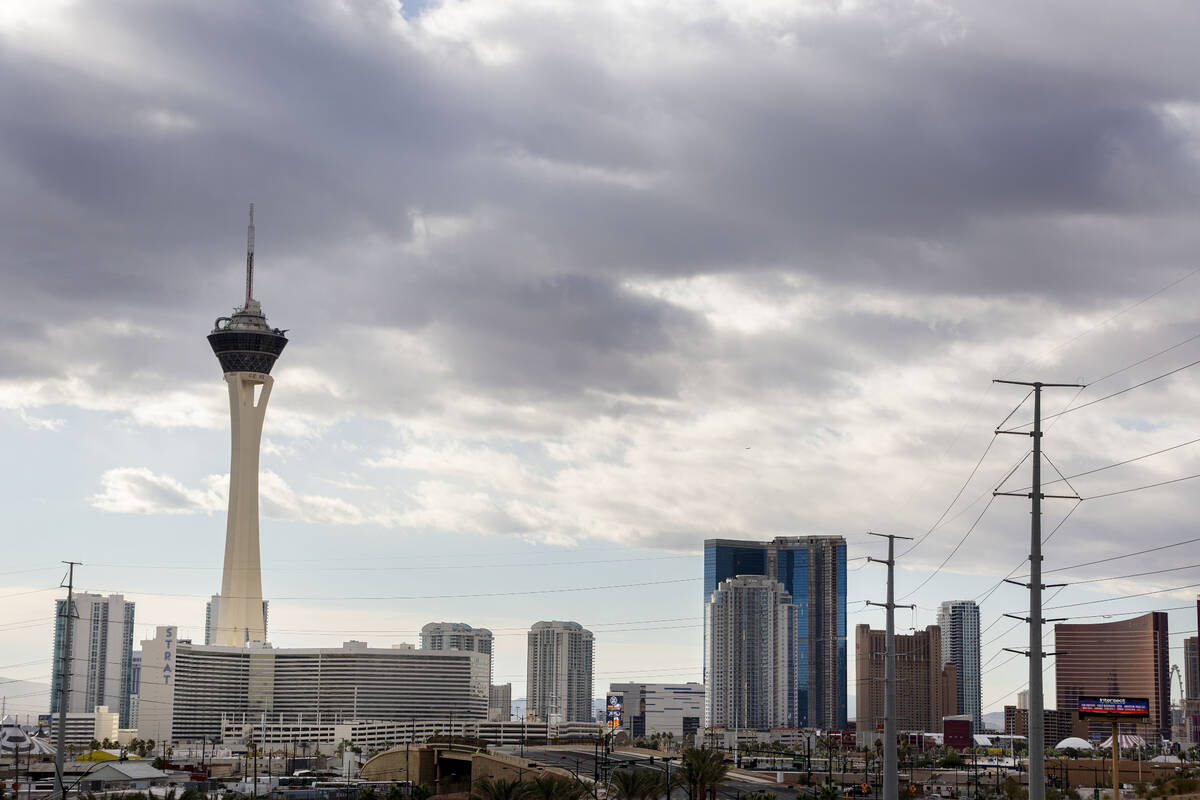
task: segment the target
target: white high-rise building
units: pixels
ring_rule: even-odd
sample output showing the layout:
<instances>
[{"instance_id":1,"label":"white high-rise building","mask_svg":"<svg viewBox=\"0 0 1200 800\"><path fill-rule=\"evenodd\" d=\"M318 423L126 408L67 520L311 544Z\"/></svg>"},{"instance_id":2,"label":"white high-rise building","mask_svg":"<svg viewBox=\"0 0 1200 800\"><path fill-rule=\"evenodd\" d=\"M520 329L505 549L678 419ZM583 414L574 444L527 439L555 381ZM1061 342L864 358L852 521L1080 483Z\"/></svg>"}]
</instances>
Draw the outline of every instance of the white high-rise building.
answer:
<instances>
[{"instance_id":1,"label":"white high-rise building","mask_svg":"<svg viewBox=\"0 0 1200 800\"><path fill-rule=\"evenodd\" d=\"M681 742L698 735L704 711L705 689L704 684L691 682L680 684L648 683L614 683L609 685L609 693L620 693L623 697L621 728L631 736L637 738L669 733Z\"/></svg>"},{"instance_id":2,"label":"white high-rise building","mask_svg":"<svg viewBox=\"0 0 1200 800\"><path fill-rule=\"evenodd\" d=\"M93 713L99 705L115 709L121 727L127 727L130 719L130 701L133 673L133 634L135 603L125 601L120 594L105 596L87 593L74 593L72 611L68 618L65 599L56 601L56 616L52 678L51 713L60 712L66 628L69 619L72 626L71 652L65 654L69 673L68 691L65 708L67 713Z\"/></svg>"},{"instance_id":3,"label":"white high-rise building","mask_svg":"<svg viewBox=\"0 0 1200 800\"><path fill-rule=\"evenodd\" d=\"M982 730L980 641L980 621L979 608L973 600L943 601L939 607L937 617L938 625L941 630L942 664L954 664L957 675L957 707L959 714L971 716L976 731Z\"/></svg>"},{"instance_id":4,"label":"white high-rise building","mask_svg":"<svg viewBox=\"0 0 1200 800\"><path fill-rule=\"evenodd\" d=\"M348 723L360 719L412 724L416 720L438 719L443 731L448 720L486 722L489 692L486 656L462 651L428 651L406 646L376 648L354 640L339 647L307 648L278 648L257 644L247 646L195 645L180 639L174 626L158 626L155 638L142 641L144 673L140 694L139 736L162 742L198 742L222 734L225 725L232 722L292 725Z\"/></svg>"},{"instance_id":5,"label":"white high-rise building","mask_svg":"<svg viewBox=\"0 0 1200 800\"><path fill-rule=\"evenodd\" d=\"M489 692L488 720L494 722L507 722L511 720L512 714L512 687L511 682L499 685L491 684Z\"/></svg>"},{"instance_id":6,"label":"white high-rise building","mask_svg":"<svg viewBox=\"0 0 1200 800\"><path fill-rule=\"evenodd\" d=\"M594 653L594 636L577 622L541 621L533 625L528 635L527 684L527 713L533 714L536 719L553 724L568 722L587 722L593 719L592 697Z\"/></svg>"},{"instance_id":7,"label":"white high-rise building","mask_svg":"<svg viewBox=\"0 0 1200 800\"><path fill-rule=\"evenodd\" d=\"M282 330L269 327L259 302L253 298L254 218L251 204L248 237L245 302L229 317L219 317L207 339L221 365L227 385L230 403L232 448L227 526L219 609L212 637L214 643L222 645L242 645L266 640L260 565L258 488L260 444L266 408L274 384L269 372L288 341Z\"/></svg>"},{"instance_id":8,"label":"white high-rise building","mask_svg":"<svg viewBox=\"0 0 1200 800\"><path fill-rule=\"evenodd\" d=\"M420 633L420 649L447 651L453 650L482 653L487 656L489 665L491 665L493 654L493 634L489 629L475 628L465 623L455 622L432 622L423 626ZM492 672L489 666L489 685Z\"/></svg>"},{"instance_id":9,"label":"white high-rise building","mask_svg":"<svg viewBox=\"0 0 1200 800\"><path fill-rule=\"evenodd\" d=\"M705 606L705 726L723 725L735 729L763 730L776 727L797 727L797 686L796 653L797 608L782 584L770 577L758 575L740 575L720 582Z\"/></svg>"}]
</instances>

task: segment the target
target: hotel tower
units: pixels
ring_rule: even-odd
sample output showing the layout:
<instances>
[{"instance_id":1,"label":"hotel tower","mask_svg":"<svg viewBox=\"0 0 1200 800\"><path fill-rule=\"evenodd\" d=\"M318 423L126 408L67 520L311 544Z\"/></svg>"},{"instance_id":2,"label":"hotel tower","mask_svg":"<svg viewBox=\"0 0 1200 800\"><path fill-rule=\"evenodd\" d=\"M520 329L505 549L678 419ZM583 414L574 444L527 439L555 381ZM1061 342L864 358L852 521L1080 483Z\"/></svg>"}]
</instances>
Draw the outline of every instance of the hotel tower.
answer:
<instances>
[{"instance_id":1,"label":"hotel tower","mask_svg":"<svg viewBox=\"0 0 1200 800\"><path fill-rule=\"evenodd\" d=\"M253 299L254 220L251 204L247 247L245 301L230 317L218 317L208 340L222 367L230 401L232 446L227 527L221 590L213 639L213 644L238 646L265 640L260 560L258 487L260 442L265 414L273 383L269 372L288 341L284 331L269 327L259 301Z\"/></svg>"}]
</instances>

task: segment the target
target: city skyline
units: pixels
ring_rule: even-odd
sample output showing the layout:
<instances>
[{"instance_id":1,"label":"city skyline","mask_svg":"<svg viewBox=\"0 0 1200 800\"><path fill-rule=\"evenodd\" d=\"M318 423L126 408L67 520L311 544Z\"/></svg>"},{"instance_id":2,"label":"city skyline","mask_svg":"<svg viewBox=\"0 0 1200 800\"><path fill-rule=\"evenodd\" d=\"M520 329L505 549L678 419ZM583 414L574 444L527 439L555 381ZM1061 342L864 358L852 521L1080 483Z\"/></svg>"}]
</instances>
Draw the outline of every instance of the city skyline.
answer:
<instances>
[{"instance_id":1,"label":"city skyline","mask_svg":"<svg viewBox=\"0 0 1200 800\"><path fill-rule=\"evenodd\" d=\"M61 560L79 561L77 588L137 603L136 639L168 624L196 643L204 639L203 604L220 588L230 466L230 407L202 334L243 295L245 206L255 201L261 292L274 324L295 325L278 366L259 464L262 589L275 646L414 643L429 619L459 619L495 632L495 682L525 685L527 626L541 619L576 619L596 635L595 684L702 680L702 541L835 534L847 539L846 623L881 627L882 571L862 559L884 553L868 529L914 537L897 558L898 632L925 628L948 598L980 602L983 712L1014 702L1027 666L1001 649L1022 646L1024 629L1001 615L1028 613L1020 582L1028 543L1029 503L990 494L1025 491L1027 440L993 433L1031 420L1023 392L990 384L995 377L1089 383L1046 394L1045 479L1071 478L1044 506L1046 583L1047 616L1082 623L1167 609L1173 665L1196 628L1189 519L1196 475L1197 307L1200 191L1193 49L1177 33L1200 25L1200 9L1170 4L1162 14L957 1L897 8L868 4L596 4L569 14L522 1L489 10L479 3L117 3L107 9L17 0L0 13L9 115L0 125L1 227L4 237L0 395L0 497L8 513L1 628L8 707L21 715L44 711Z\"/></svg>"}]
</instances>

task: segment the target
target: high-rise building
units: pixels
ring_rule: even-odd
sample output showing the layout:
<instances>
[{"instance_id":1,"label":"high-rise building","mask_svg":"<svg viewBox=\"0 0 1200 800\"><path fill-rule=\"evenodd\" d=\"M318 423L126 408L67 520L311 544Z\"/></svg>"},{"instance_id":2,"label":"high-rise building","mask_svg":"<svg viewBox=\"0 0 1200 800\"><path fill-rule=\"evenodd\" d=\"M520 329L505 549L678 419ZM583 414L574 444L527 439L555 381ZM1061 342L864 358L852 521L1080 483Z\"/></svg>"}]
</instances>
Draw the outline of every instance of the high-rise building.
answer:
<instances>
[{"instance_id":1,"label":"high-rise building","mask_svg":"<svg viewBox=\"0 0 1200 800\"><path fill-rule=\"evenodd\" d=\"M1019 710L1029 710L1029 690L1025 689L1017 692L1015 709Z\"/></svg>"},{"instance_id":2,"label":"high-rise building","mask_svg":"<svg viewBox=\"0 0 1200 800\"><path fill-rule=\"evenodd\" d=\"M975 731L983 730L981 702L980 625L979 608L973 600L947 601L940 604L937 617L938 626L941 630L942 662L955 664L957 680L957 708L959 714L971 716Z\"/></svg>"},{"instance_id":3,"label":"high-rise building","mask_svg":"<svg viewBox=\"0 0 1200 800\"><path fill-rule=\"evenodd\" d=\"M1052 748L1058 743L1072 736L1086 736L1086 726L1079 718L1077 712L1044 708L1043 717L1044 742L1047 748ZM1009 736L1028 737L1029 709L1009 705L1004 707L1004 733Z\"/></svg>"},{"instance_id":4,"label":"high-rise building","mask_svg":"<svg viewBox=\"0 0 1200 800\"><path fill-rule=\"evenodd\" d=\"M689 682L684 684L610 683L609 692L623 694L623 704L621 728L634 737L648 737L658 734L672 734L680 743L698 734L703 717L706 692L703 684Z\"/></svg>"},{"instance_id":5,"label":"high-rise building","mask_svg":"<svg viewBox=\"0 0 1200 800\"><path fill-rule=\"evenodd\" d=\"M796 633L798 610L791 596L777 579L761 575L740 575L720 582L705 606L705 725L754 730L797 727L797 704Z\"/></svg>"},{"instance_id":6,"label":"high-rise building","mask_svg":"<svg viewBox=\"0 0 1200 800\"><path fill-rule=\"evenodd\" d=\"M845 729L847 721L846 545L844 538L837 536L809 536L805 537L777 537L769 542L715 539L705 541L704 602L708 602L721 582L740 575L762 575L778 581L791 598L797 612L794 662L796 671L796 726L828 729Z\"/></svg>"},{"instance_id":7,"label":"high-rise building","mask_svg":"<svg viewBox=\"0 0 1200 800\"><path fill-rule=\"evenodd\" d=\"M942 676L943 671L940 629L932 625L910 635L894 635L896 674L896 723L898 732L941 732L943 715ZM876 739L881 737L885 722L886 632L861 624L855 628L856 660L856 727L859 746L873 747Z\"/></svg>"},{"instance_id":8,"label":"high-rise building","mask_svg":"<svg viewBox=\"0 0 1200 800\"><path fill-rule=\"evenodd\" d=\"M488 720L494 722L507 722L511 720L512 714L512 687L511 682L499 685L491 684L489 692Z\"/></svg>"},{"instance_id":9,"label":"high-rise building","mask_svg":"<svg viewBox=\"0 0 1200 800\"><path fill-rule=\"evenodd\" d=\"M1185 639L1183 647L1184 651L1185 699L1200 699L1200 637L1189 637Z\"/></svg>"},{"instance_id":10,"label":"high-rise building","mask_svg":"<svg viewBox=\"0 0 1200 800\"><path fill-rule=\"evenodd\" d=\"M954 663L945 663L942 667L941 683L942 687L942 718L959 716L958 697L958 686L957 671Z\"/></svg>"},{"instance_id":11,"label":"high-rise building","mask_svg":"<svg viewBox=\"0 0 1200 800\"><path fill-rule=\"evenodd\" d=\"M93 713L99 705L114 708L122 727L128 726L133 665L133 633L135 604L116 594L105 596L87 593L74 593L71 614L67 614L66 599L56 601L56 614L52 676L51 714L64 709L67 713ZM66 625L71 624L71 652L65 654L69 677L65 710L61 703Z\"/></svg>"},{"instance_id":12,"label":"high-rise building","mask_svg":"<svg viewBox=\"0 0 1200 800\"><path fill-rule=\"evenodd\" d=\"M527 711L540 720L551 723L568 722L587 722L593 719L592 697L594 652L594 636L577 622L541 621L534 624L528 634L527 669Z\"/></svg>"},{"instance_id":13,"label":"high-rise building","mask_svg":"<svg viewBox=\"0 0 1200 800\"><path fill-rule=\"evenodd\" d=\"M230 403L232 444L227 526L219 609L212 640L218 645L238 645L267 641L263 608L259 536L259 458L262 430L273 381L269 373L288 341L281 329L269 327L259 301L253 298L254 221L252 204L248 232L245 303L229 317L218 317L207 339L221 366L227 385Z\"/></svg>"},{"instance_id":14,"label":"high-rise building","mask_svg":"<svg viewBox=\"0 0 1200 800\"><path fill-rule=\"evenodd\" d=\"M440 719L443 731L446 719L486 722L488 707L488 660L481 653L420 650L410 646L377 649L353 640L338 647L310 648L278 648L257 644L248 646L196 645L178 638L177 627L159 626L154 639L142 641L145 676L141 689L139 736L162 742L196 742L223 734L223 723L235 720L299 725L345 723L355 720L410 722L415 720Z\"/></svg>"},{"instance_id":15,"label":"high-rise building","mask_svg":"<svg viewBox=\"0 0 1200 800\"><path fill-rule=\"evenodd\" d=\"M137 728L140 685L142 657L140 649L132 652L129 694L129 713L127 723L128 728Z\"/></svg>"},{"instance_id":16,"label":"high-rise building","mask_svg":"<svg viewBox=\"0 0 1200 800\"><path fill-rule=\"evenodd\" d=\"M204 645L216 644L216 629L220 603L220 594L213 594L210 600L206 602L205 622ZM264 641L269 634L269 601L264 600L262 604Z\"/></svg>"},{"instance_id":17,"label":"high-rise building","mask_svg":"<svg viewBox=\"0 0 1200 800\"><path fill-rule=\"evenodd\" d=\"M1121 733L1151 732L1168 739L1171 732L1169 669L1168 619L1166 612L1152 612L1136 618L1096 624L1057 624L1054 628L1056 706L1063 711L1077 711L1079 696L1145 697L1151 702L1149 723L1129 723ZM1112 732L1108 721L1091 721L1089 725L1089 733L1105 738Z\"/></svg>"},{"instance_id":18,"label":"high-rise building","mask_svg":"<svg viewBox=\"0 0 1200 800\"><path fill-rule=\"evenodd\" d=\"M422 649L437 650L456 650L486 654L490 666L493 660L493 634L489 629L475 628L465 623L453 622L432 622L423 626L420 633L420 645ZM489 672L489 684L492 672L490 667Z\"/></svg>"}]
</instances>

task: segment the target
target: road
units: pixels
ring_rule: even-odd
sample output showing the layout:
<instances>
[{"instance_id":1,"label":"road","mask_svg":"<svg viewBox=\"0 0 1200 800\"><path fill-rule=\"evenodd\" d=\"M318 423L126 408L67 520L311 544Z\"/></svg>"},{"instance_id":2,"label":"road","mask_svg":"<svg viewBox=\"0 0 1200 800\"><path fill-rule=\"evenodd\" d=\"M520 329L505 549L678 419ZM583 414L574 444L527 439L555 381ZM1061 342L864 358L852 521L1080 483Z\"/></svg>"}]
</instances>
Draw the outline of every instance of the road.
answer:
<instances>
[{"instance_id":1,"label":"road","mask_svg":"<svg viewBox=\"0 0 1200 800\"><path fill-rule=\"evenodd\" d=\"M596 771L595 749L582 747L524 748L524 757L532 762L566 769L590 784L594 776L599 772L602 781L604 770ZM749 778L738 775L729 777L718 790L718 797L724 800L736 800L742 795L763 790L782 800L795 800L797 790L775 783L775 773L763 772L761 777ZM664 771L668 768L660 757L655 757L653 765L646 755L618 751L609 754L608 759L615 769L627 769L635 767L648 768ZM505 752L520 756L520 746L500 748ZM672 793L676 800L681 800L685 795L681 789ZM678 756L669 764L672 771L678 767ZM600 754L600 762L604 762L604 755Z\"/></svg>"}]
</instances>

